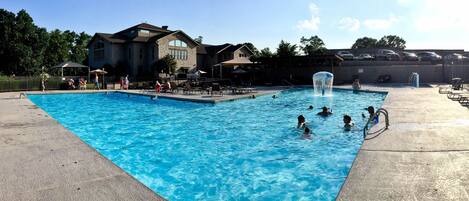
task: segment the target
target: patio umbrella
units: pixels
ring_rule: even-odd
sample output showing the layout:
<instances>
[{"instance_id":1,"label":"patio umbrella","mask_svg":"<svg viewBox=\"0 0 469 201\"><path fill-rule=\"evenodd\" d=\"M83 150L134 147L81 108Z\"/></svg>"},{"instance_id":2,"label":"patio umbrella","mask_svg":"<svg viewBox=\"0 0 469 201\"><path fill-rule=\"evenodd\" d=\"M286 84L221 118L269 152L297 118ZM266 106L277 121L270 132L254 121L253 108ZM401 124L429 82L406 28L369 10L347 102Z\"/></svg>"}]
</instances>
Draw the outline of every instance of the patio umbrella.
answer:
<instances>
[{"instance_id":1,"label":"patio umbrella","mask_svg":"<svg viewBox=\"0 0 469 201\"><path fill-rule=\"evenodd\" d=\"M97 75L102 74L102 75L107 74L107 72L103 70L99 69L97 69L89 72L92 74L99 74Z\"/></svg>"}]
</instances>

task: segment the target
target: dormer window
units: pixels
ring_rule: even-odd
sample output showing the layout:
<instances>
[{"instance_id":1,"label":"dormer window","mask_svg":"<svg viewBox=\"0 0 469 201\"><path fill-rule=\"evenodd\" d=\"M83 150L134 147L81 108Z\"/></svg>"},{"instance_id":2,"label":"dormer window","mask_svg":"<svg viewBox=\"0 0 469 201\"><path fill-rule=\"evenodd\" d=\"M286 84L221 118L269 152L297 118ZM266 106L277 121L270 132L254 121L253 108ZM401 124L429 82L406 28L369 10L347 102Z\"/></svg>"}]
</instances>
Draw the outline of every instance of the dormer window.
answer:
<instances>
[{"instance_id":1,"label":"dormer window","mask_svg":"<svg viewBox=\"0 0 469 201\"><path fill-rule=\"evenodd\" d=\"M143 35L149 35L150 33L150 31L148 30L139 30L139 33Z\"/></svg>"},{"instance_id":2,"label":"dormer window","mask_svg":"<svg viewBox=\"0 0 469 201\"><path fill-rule=\"evenodd\" d=\"M169 42L169 46L176 47L188 47L186 43L180 40L173 40Z\"/></svg>"}]
</instances>

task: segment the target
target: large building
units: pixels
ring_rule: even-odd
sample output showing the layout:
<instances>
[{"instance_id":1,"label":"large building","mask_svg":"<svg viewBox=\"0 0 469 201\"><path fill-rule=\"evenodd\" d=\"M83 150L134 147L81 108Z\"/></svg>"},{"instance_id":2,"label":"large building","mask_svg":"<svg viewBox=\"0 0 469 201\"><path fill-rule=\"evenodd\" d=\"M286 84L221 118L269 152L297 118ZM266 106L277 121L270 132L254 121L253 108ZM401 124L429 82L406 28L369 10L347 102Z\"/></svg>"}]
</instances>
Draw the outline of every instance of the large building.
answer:
<instances>
[{"instance_id":1,"label":"large building","mask_svg":"<svg viewBox=\"0 0 469 201\"><path fill-rule=\"evenodd\" d=\"M153 64L164 56L169 55L173 56L177 63L177 72L184 73L188 72L198 67L200 69L209 69L216 65L230 60L237 61L247 60L252 55L252 51L244 45L233 45L229 44L217 45L213 45L199 44L181 30L172 31L166 26L159 27L145 23L131 27L113 34L105 33L96 33L88 44L89 58L89 66L92 68L101 68L105 67L107 71L116 72L115 74L128 74L132 77L144 77L144 75L151 75Z\"/></svg>"}]
</instances>

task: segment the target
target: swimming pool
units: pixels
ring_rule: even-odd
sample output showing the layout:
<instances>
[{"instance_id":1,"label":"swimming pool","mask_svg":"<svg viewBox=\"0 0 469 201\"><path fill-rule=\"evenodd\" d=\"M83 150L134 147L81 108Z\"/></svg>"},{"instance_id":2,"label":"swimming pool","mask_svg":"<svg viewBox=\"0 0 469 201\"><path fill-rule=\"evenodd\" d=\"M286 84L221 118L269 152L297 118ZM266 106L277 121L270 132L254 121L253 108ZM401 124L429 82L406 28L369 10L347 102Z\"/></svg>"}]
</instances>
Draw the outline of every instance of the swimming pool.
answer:
<instances>
[{"instance_id":1,"label":"swimming pool","mask_svg":"<svg viewBox=\"0 0 469 201\"><path fill-rule=\"evenodd\" d=\"M42 95L28 95L31 100L92 147L130 174L156 192L169 200L334 200L346 177L363 139L361 131L365 123L361 116L369 105L380 107L386 95L382 93L356 93L346 90L334 90L334 97L313 97L313 89L294 89L279 93L277 100L267 96L216 104L205 104L162 99L151 100L147 97L114 93ZM304 115L314 134L312 140L304 140L300 138L302 131L295 128L299 114ZM349 132L343 131L342 114L350 114L356 124L356 129ZM331 107L334 114L326 119L315 115L323 105ZM309 105L314 105L314 110L307 110Z\"/></svg>"}]
</instances>

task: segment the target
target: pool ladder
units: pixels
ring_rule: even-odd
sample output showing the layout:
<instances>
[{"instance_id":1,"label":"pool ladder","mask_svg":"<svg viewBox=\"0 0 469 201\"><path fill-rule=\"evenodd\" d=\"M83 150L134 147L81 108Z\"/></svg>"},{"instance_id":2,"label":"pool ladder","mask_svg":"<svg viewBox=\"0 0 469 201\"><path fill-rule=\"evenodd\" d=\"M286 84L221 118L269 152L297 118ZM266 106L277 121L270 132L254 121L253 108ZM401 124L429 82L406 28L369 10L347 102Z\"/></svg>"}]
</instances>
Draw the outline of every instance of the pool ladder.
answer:
<instances>
[{"instance_id":1,"label":"pool ladder","mask_svg":"<svg viewBox=\"0 0 469 201\"><path fill-rule=\"evenodd\" d=\"M383 114L385 118L385 126L384 130L387 130L389 127L389 117L387 109L381 108L377 110L372 119L371 117L368 122L366 124L363 130L363 136L365 139L368 134L369 128L368 128L370 123L375 117L379 117L380 114Z\"/></svg>"}]
</instances>

